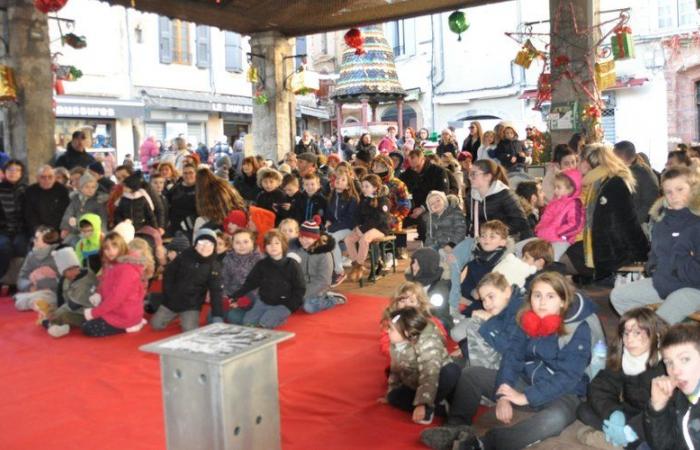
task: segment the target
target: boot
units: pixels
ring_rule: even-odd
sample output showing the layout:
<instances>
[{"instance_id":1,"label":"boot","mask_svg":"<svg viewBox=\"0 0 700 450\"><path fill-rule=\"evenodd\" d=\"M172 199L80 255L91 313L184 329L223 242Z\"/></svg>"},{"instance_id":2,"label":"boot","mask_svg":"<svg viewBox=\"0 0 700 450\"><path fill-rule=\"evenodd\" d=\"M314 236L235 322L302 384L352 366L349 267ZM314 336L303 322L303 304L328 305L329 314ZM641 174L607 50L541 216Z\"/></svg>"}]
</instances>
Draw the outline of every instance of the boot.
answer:
<instances>
[{"instance_id":1,"label":"boot","mask_svg":"<svg viewBox=\"0 0 700 450\"><path fill-rule=\"evenodd\" d=\"M352 264L348 277L350 281L355 282L359 281L361 274L362 266L358 263L354 261L353 260Z\"/></svg>"}]
</instances>

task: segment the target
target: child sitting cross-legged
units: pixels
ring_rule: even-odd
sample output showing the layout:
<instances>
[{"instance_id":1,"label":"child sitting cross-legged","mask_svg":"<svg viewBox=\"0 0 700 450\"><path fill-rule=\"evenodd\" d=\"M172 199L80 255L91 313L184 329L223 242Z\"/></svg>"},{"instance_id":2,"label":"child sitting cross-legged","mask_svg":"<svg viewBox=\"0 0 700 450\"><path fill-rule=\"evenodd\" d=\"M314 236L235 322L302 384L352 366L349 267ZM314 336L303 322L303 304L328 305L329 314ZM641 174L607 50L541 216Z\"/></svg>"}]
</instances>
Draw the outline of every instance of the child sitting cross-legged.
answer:
<instances>
[{"instance_id":1,"label":"child sitting cross-legged","mask_svg":"<svg viewBox=\"0 0 700 450\"><path fill-rule=\"evenodd\" d=\"M57 231L45 226L40 226L35 233L32 251L28 253L20 269L17 280L17 293L12 297L15 301L15 307L19 310L28 310L32 309L36 300L43 299L50 304L56 304L56 296L55 292L58 282L59 274L51 253L57 248L60 241L60 237Z\"/></svg>"},{"instance_id":2,"label":"child sitting cross-legged","mask_svg":"<svg viewBox=\"0 0 700 450\"><path fill-rule=\"evenodd\" d=\"M444 401L451 403L452 396L461 373L461 368L451 360L445 347L443 338L438 329L422 311L412 307L407 307L390 312L386 310L383 323L387 330L391 344L391 363L386 397L379 399L400 409L411 412L413 421L419 424L427 425L431 423L438 406L444 414L445 408Z\"/></svg>"},{"instance_id":3,"label":"child sitting cross-legged","mask_svg":"<svg viewBox=\"0 0 700 450\"><path fill-rule=\"evenodd\" d=\"M258 288L259 301L254 302L252 309L245 314L243 321L245 325L258 326L266 328L274 328L283 324L291 314L303 304L304 295L306 287L303 274L298 262L291 258L287 257L287 241L283 234L277 229L272 229L265 234L264 239L266 257L256 263L241 287L231 294L231 299L234 301Z\"/></svg>"},{"instance_id":4,"label":"child sitting cross-legged","mask_svg":"<svg viewBox=\"0 0 700 450\"><path fill-rule=\"evenodd\" d=\"M615 446L636 448L641 443L647 441L644 430L644 411L649 401L652 379L665 375L665 369L659 349L659 344L668 326L649 308L638 308L629 311L622 316L617 327L617 336L612 345L606 368L600 371L590 383L588 399L578 407L577 416L587 426L578 430L577 437L582 444L597 448L610 448L611 444Z\"/></svg>"},{"instance_id":5,"label":"child sitting cross-legged","mask_svg":"<svg viewBox=\"0 0 700 450\"><path fill-rule=\"evenodd\" d=\"M496 271L484 276L476 287L484 309L473 311L471 317L460 321L450 332L451 336L459 345L466 362L472 367L478 366L497 370L500 364L502 356L507 350L512 336L517 330L516 315L522 305L522 295L518 289L514 289L504 276Z\"/></svg>"},{"instance_id":6,"label":"child sitting cross-legged","mask_svg":"<svg viewBox=\"0 0 700 450\"><path fill-rule=\"evenodd\" d=\"M545 208L540 220L535 229L535 233L539 238L547 240L556 246L555 253L559 256L563 254L570 244L573 244L585 226L585 210L581 198L582 175L577 169L572 168L556 174L555 181L554 197Z\"/></svg>"},{"instance_id":7,"label":"child sitting cross-legged","mask_svg":"<svg viewBox=\"0 0 700 450\"><path fill-rule=\"evenodd\" d=\"M519 326L509 343L498 370L481 367L470 367L463 372L453 398L445 426L423 431L421 441L433 449L453 448L466 449L520 449L561 433L563 429L576 420L576 410L586 391L588 380L586 369L591 359L591 329L587 318L594 314L594 304L575 292L574 288L561 274L546 272L537 276L517 318ZM496 402L496 417L504 425L489 429L484 436L478 436L472 425L483 395ZM528 407L534 414L515 424L511 424L515 407Z\"/></svg>"},{"instance_id":8,"label":"child sitting cross-legged","mask_svg":"<svg viewBox=\"0 0 700 450\"><path fill-rule=\"evenodd\" d=\"M224 303L228 300L231 294L240 288L256 263L263 258L255 243L255 234L252 230L240 229L234 232L232 238L232 250L226 253L223 261L221 278L223 283ZM246 295L234 301L229 301L229 308L225 316L225 322L235 324L242 324L245 313L252 308L253 302L257 297L257 289Z\"/></svg>"}]
</instances>

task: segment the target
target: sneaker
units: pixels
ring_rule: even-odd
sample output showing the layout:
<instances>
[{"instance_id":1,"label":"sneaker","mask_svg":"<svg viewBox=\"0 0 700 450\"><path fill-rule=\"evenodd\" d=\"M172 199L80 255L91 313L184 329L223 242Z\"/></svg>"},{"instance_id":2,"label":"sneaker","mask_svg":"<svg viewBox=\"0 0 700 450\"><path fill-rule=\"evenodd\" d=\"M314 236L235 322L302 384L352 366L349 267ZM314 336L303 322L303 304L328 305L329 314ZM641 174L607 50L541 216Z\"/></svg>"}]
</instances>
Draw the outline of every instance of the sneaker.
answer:
<instances>
[{"instance_id":1,"label":"sneaker","mask_svg":"<svg viewBox=\"0 0 700 450\"><path fill-rule=\"evenodd\" d=\"M432 423L434 415L434 408L426 406L425 409L425 413L424 417L420 420L416 421L416 423L423 425L429 425Z\"/></svg>"},{"instance_id":2,"label":"sneaker","mask_svg":"<svg viewBox=\"0 0 700 450\"><path fill-rule=\"evenodd\" d=\"M342 259L342 263L343 267L351 267L353 261L349 258L346 256L345 255Z\"/></svg>"},{"instance_id":3,"label":"sneaker","mask_svg":"<svg viewBox=\"0 0 700 450\"><path fill-rule=\"evenodd\" d=\"M69 325L65 324L63 325L51 325L49 326L47 331L49 335L55 338L59 338L69 334L70 330L70 329Z\"/></svg>"},{"instance_id":4,"label":"sneaker","mask_svg":"<svg viewBox=\"0 0 700 450\"><path fill-rule=\"evenodd\" d=\"M336 305L339 305L347 303L347 297L341 293L329 291L328 290L327 295L331 297L335 300Z\"/></svg>"},{"instance_id":5,"label":"sneaker","mask_svg":"<svg viewBox=\"0 0 700 450\"><path fill-rule=\"evenodd\" d=\"M481 450L482 448L481 443L476 435L473 431L462 431L457 438L453 444L452 450Z\"/></svg>"},{"instance_id":6,"label":"sneaker","mask_svg":"<svg viewBox=\"0 0 700 450\"><path fill-rule=\"evenodd\" d=\"M408 253L406 248L398 248L397 251L398 253L397 258L400 260L404 260L408 259Z\"/></svg>"},{"instance_id":7,"label":"sneaker","mask_svg":"<svg viewBox=\"0 0 700 450\"><path fill-rule=\"evenodd\" d=\"M341 284L347 277L345 273L343 272L341 273L333 273L330 287L334 288Z\"/></svg>"},{"instance_id":8,"label":"sneaker","mask_svg":"<svg viewBox=\"0 0 700 450\"><path fill-rule=\"evenodd\" d=\"M393 254L389 253L388 252L385 256L384 261L386 267L389 268L389 267L393 267L395 263L395 259Z\"/></svg>"},{"instance_id":9,"label":"sneaker","mask_svg":"<svg viewBox=\"0 0 700 450\"><path fill-rule=\"evenodd\" d=\"M458 426L444 426L427 429L421 432L420 439L423 444L435 450L451 450L455 442L462 432L469 431L473 432L473 427L466 425L462 425Z\"/></svg>"}]
</instances>

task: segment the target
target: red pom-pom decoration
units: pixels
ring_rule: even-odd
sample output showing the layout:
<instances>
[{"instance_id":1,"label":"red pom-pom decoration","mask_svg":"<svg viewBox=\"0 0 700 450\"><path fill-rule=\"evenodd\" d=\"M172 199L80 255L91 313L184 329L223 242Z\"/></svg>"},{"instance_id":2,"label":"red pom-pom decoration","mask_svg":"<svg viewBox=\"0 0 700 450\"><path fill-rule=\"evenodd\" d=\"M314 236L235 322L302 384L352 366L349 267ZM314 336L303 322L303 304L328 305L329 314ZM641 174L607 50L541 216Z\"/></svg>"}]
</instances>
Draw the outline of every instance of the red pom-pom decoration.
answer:
<instances>
[{"instance_id":1,"label":"red pom-pom decoration","mask_svg":"<svg viewBox=\"0 0 700 450\"><path fill-rule=\"evenodd\" d=\"M346 44L350 47L356 49L355 54L357 55L361 55L365 53L365 51L363 48L364 42L364 38L360 30L356 28L352 28L345 34L344 39Z\"/></svg>"},{"instance_id":2,"label":"red pom-pom decoration","mask_svg":"<svg viewBox=\"0 0 700 450\"><path fill-rule=\"evenodd\" d=\"M322 219L320 215L317 214L313 216L312 219L313 222L320 226L322 222Z\"/></svg>"},{"instance_id":3,"label":"red pom-pom decoration","mask_svg":"<svg viewBox=\"0 0 700 450\"><path fill-rule=\"evenodd\" d=\"M56 12L63 8L67 4L68 0L34 0L34 4L35 8L45 14L52 12Z\"/></svg>"}]
</instances>

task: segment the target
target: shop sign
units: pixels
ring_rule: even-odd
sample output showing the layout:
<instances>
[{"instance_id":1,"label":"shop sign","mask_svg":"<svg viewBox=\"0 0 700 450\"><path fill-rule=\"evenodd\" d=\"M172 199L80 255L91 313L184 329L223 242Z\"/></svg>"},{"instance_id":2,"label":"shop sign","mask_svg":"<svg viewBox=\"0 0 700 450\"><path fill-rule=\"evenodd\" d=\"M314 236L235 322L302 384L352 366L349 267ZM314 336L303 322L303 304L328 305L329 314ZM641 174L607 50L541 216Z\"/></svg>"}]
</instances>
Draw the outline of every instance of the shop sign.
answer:
<instances>
[{"instance_id":1,"label":"shop sign","mask_svg":"<svg viewBox=\"0 0 700 450\"><path fill-rule=\"evenodd\" d=\"M114 108L108 107L84 106L74 105L56 105L56 116L63 117L87 117L110 118L116 118L116 112Z\"/></svg>"},{"instance_id":2,"label":"shop sign","mask_svg":"<svg viewBox=\"0 0 700 450\"><path fill-rule=\"evenodd\" d=\"M252 115L253 111L252 105L233 104L225 103L211 102L211 110L219 112L232 113L245 114Z\"/></svg>"}]
</instances>

